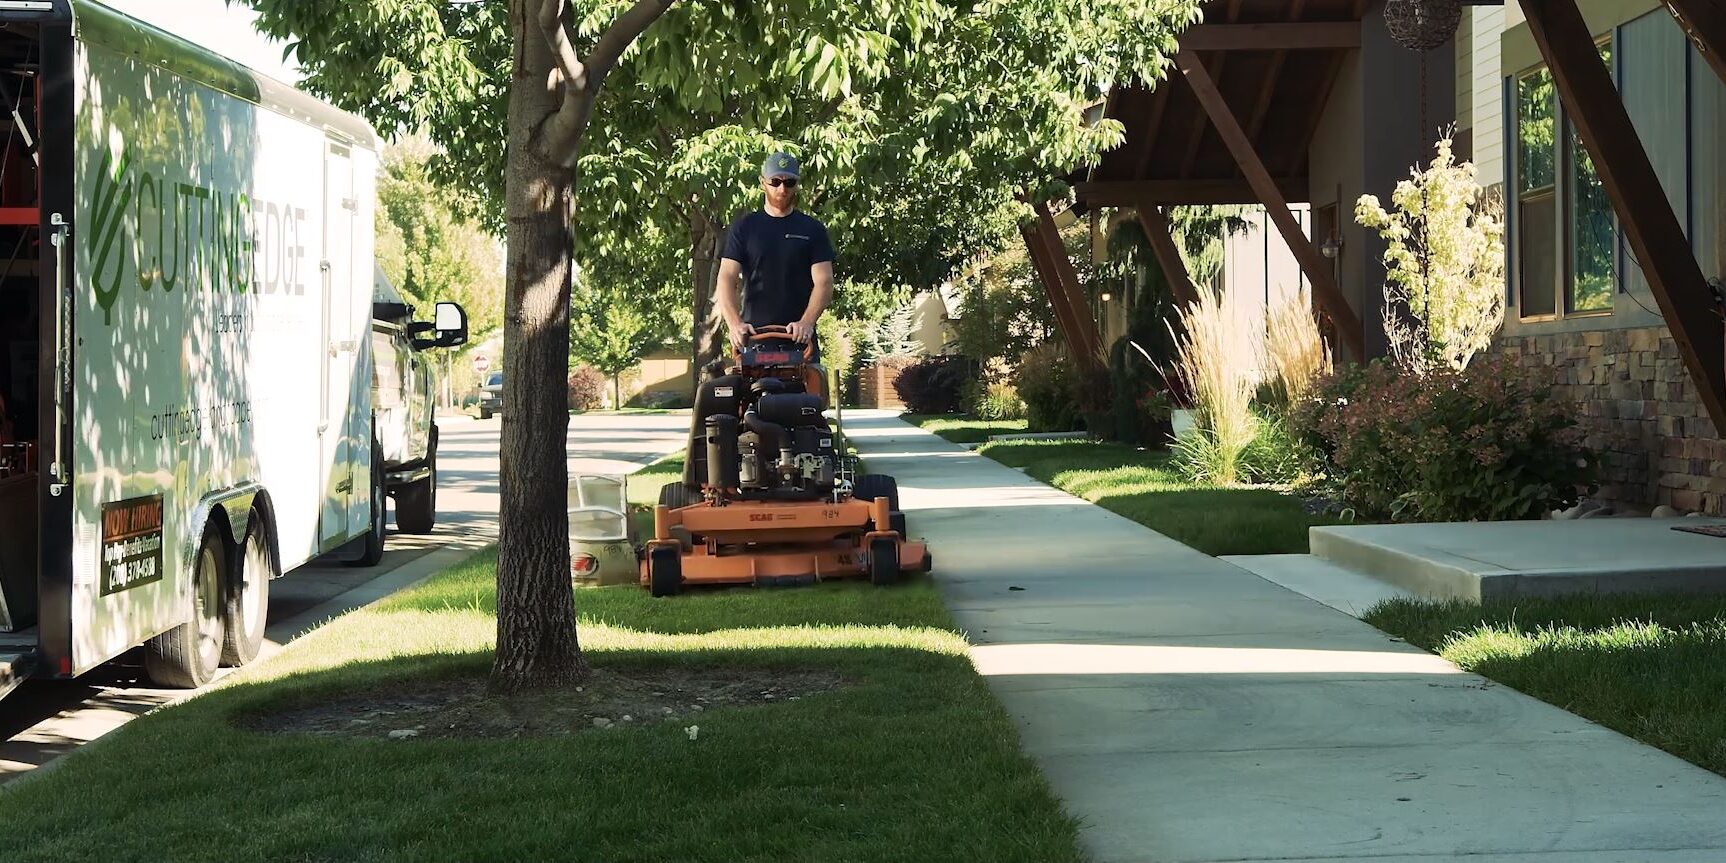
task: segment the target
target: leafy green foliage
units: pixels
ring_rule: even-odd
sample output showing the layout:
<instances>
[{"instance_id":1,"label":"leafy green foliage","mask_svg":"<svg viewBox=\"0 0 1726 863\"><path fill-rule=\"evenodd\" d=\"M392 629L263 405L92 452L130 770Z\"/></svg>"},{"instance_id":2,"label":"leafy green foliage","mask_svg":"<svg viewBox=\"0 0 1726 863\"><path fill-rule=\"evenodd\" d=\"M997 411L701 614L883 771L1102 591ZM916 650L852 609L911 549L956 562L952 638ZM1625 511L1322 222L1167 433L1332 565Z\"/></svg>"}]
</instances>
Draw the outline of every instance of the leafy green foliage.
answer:
<instances>
[{"instance_id":1,"label":"leafy green foliage","mask_svg":"<svg viewBox=\"0 0 1726 863\"><path fill-rule=\"evenodd\" d=\"M1322 384L1295 410L1294 421L1301 437L1316 443L1325 458L1324 469L1342 499L1365 517L1410 521L1458 521L1532 519L1575 503L1582 492L1592 489L1598 459L1581 444L1581 435L1570 408L1552 397L1550 389L1500 358L1477 359L1464 370L1438 365L1420 376L1381 360Z\"/></svg>"},{"instance_id":2,"label":"leafy green foliage","mask_svg":"<svg viewBox=\"0 0 1726 863\"><path fill-rule=\"evenodd\" d=\"M376 218L378 263L395 286L425 315L438 300L462 303L468 314L471 345L481 343L502 326L504 266L498 241L476 223L460 215L464 208L459 196L434 183L431 173L432 148L424 140L411 138L385 151L378 181Z\"/></svg>"},{"instance_id":3,"label":"leafy green foliage","mask_svg":"<svg viewBox=\"0 0 1726 863\"><path fill-rule=\"evenodd\" d=\"M1016 371L1013 384L1026 406L1026 415L1031 427L1049 431L1066 431L1074 428L1078 419L1077 405L1072 397L1075 369L1061 344L1052 341L1043 343L1026 354Z\"/></svg>"},{"instance_id":4,"label":"leafy green foliage","mask_svg":"<svg viewBox=\"0 0 1726 863\"><path fill-rule=\"evenodd\" d=\"M894 381L895 390L909 412L923 414L940 414L956 412L961 407L963 387L969 381L975 379L975 365L964 357L937 356L922 359L905 368Z\"/></svg>"}]
</instances>

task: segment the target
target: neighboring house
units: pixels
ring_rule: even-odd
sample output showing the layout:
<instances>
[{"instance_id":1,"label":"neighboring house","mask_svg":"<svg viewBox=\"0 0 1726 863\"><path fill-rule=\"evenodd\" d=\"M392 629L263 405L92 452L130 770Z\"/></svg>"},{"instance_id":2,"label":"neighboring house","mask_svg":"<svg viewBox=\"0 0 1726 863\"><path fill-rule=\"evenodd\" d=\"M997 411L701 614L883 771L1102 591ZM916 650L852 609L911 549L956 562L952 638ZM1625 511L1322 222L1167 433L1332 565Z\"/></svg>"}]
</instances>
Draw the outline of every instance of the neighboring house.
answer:
<instances>
[{"instance_id":1,"label":"neighboring house","mask_svg":"<svg viewBox=\"0 0 1726 863\"><path fill-rule=\"evenodd\" d=\"M1429 161L1438 131L1453 126L1458 155L1476 162L1481 182L1507 202L1507 314L1501 348L1527 367L1556 375L1557 395L1572 402L1605 469L1601 498L1628 504L1721 512L1726 508L1726 450L1714 422L1726 416L1726 337L1708 286L1726 276L1726 61L1726 37L1704 0L1539 0L1548 45L1538 43L1519 3L1468 5L1450 45L1420 54L1393 43L1380 0L1215 0L1180 40L1183 50L1168 80L1154 89L1119 88L1107 100L1106 114L1125 125L1125 142L1093 168L1073 176L1079 216L1093 208L1122 208L1135 215L1170 271L1163 210L1181 204L1260 204L1294 263L1309 284L1339 355L1356 358L1384 355L1382 240L1353 222L1354 201L1364 193L1385 199L1415 163ZM1604 183L1588 158L1543 56L1590 58L1582 31L1563 27L1572 2L1619 91L1591 89L1591 70L1566 62L1592 142L1611 153L1616 186ZM1025 231L1058 312L1073 304L1046 228ZM1231 244L1225 271L1232 287L1282 282L1254 271L1249 240ZM1717 71L1689 41L1673 17L1693 7L1703 25L1698 40L1714 36ZM1097 334L1069 312L1062 320L1070 341L1097 340L1121 326L1105 312ZM1631 229L1647 248L1662 249L1647 276L1632 251ZM1664 196L1638 181L1636 161L1644 151ZM1615 134L1617 119L1627 113L1634 135ZM1686 361L1673 330L1697 348ZM1666 231L1674 215L1683 235Z\"/></svg>"}]
</instances>

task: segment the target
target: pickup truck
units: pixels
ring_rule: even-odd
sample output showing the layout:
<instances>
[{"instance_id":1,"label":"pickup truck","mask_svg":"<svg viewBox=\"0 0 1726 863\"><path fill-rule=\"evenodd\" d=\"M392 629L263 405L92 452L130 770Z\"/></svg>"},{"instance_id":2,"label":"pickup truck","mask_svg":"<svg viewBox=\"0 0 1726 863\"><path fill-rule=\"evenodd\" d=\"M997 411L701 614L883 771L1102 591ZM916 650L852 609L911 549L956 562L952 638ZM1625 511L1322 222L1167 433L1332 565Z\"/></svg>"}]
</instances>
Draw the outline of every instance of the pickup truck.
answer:
<instances>
[{"instance_id":1,"label":"pickup truck","mask_svg":"<svg viewBox=\"0 0 1726 863\"><path fill-rule=\"evenodd\" d=\"M494 371L485 375L478 390L476 407L481 420L486 420L503 412L502 401L503 373L499 371Z\"/></svg>"},{"instance_id":2,"label":"pickup truck","mask_svg":"<svg viewBox=\"0 0 1726 863\"><path fill-rule=\"evenodd\" d=\"M461 340L434 337L433 324L413 321L414 310L379 269L375 275L372 333L374 426L387 494L395 500L396 526L401 533L430 534L436 522L438 429L434 421L435 375L423 352L431 349L456 347L466 341L465 312L456 304L438 304L445 309L452 307L462 315Z\"/></svg>"}]
</instances>

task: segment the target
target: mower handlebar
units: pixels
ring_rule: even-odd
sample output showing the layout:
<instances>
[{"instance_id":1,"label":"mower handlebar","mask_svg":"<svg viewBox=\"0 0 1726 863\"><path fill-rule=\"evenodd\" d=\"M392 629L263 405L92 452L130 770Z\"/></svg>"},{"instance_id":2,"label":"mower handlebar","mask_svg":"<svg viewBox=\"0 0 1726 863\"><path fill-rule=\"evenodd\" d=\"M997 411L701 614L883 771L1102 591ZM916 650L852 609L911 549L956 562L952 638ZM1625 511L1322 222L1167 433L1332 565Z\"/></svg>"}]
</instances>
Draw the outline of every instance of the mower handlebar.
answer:
<instances>
[{"instance_id":1,"label":"mower handlebar","mask_svg":"<svg viewBox=\"0 0 1726 863\"><path fill-rule=\"evenodd\" d=\"M753 342L774 341L790 341L790 325L762 325L753 328L752 332L748 336L748 340ZM806 361L813 357L815 346L814 340L812 340L803 346L803 354Z\"/></svg>"}]
</instances>

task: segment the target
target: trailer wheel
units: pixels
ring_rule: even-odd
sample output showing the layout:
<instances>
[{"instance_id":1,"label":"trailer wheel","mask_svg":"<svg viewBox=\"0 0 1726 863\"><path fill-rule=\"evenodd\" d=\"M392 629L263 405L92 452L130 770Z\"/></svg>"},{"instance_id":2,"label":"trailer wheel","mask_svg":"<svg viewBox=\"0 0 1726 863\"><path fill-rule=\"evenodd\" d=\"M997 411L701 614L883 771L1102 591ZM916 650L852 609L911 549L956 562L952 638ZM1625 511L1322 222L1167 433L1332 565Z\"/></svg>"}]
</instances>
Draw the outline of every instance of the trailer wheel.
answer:
<instances>
[{"instance_id":1,"label":"trailer wheel","mask_svg":"<svg viewBox=\"0 0 1726 863\"><path fill-rule=\"evenodd\" d=\"M869 569L871 581L875 586L888 586L896 583L899 573L899 547L897 542L890 538L878 537L869 541Z\"/></svg>"},{"instance_id":2,"label":"trailer wheel","mask_svg":"<svg viewBox=\"0 0 1726 863\"><path fill-rule=\"evenodd\" d=\"M889 500L889 510L896 511L900 509L899 495L895 477L878 474L866 474L856 478L853 484L852 497L859 500L871 501L877 498L884 497Z\"/></svg>"},{"instance_id":3,"label":"trailer wheel","mask_svg":"<svg viewBox=\"0 0 1726 863\"><path fill-rule=\"evenodd\" d=\"M431 534L436 523L437 475L437 434L435 426L430 436L427 454L427 466L430 471L428 476L401 489L395 496L397 527L401 532L411 534Z\"/></svg>"},{"instance_id":4,"label":"trailer wheel","mask_svg":"<svg viewBox=\"0 0 1726 863\"><path fill-rule=\"evenodd\" d=\"M210 682L219 668L224 646L223 617L225 584L227 580L226 548L212 524L205 529L193 569L192 618L146 642L145 669L150 679L159 685L175 688L197 688Z\"/></svg>"},{"instance_id":5,"label":"trailer wheel","mask_svg":"<svg viewBox=\"0 0 1726 863\"><path fill-rule=\"evenodd\" d=\"M263 643L267 619L270 582L277 575L268 527L261 512L253 510L249 519L249 524L223 605L224 642L222 660L226 666L243 666L256 658Z\"/></svg>"},{"instance_id":6,"label":"trailer wheel","mask_svg":"<svg viewBox=\"0 0 1726 863\"><path fill-rule=\"evenodd\" d=\"M649 550L648 555L649 580L650 594L655 597L671 596L680 593L682 585L681 556L678 550L668 547L654 547Z\"/></svg>"},{"instance_id":7,"label":"trailer wheel","mask_svg":"<svg viewBox=\"0 0 1726 863\"><path fill-rule=\"evenodd\" d=\"M349 567L371 567L381 563L384 551L385 535L387 530L386 495L383 479L381 447L374 441L370 475L371 497L370 526L365 539L364 553L360 558L346 562Z\"/></svg>"}]
</instances>

